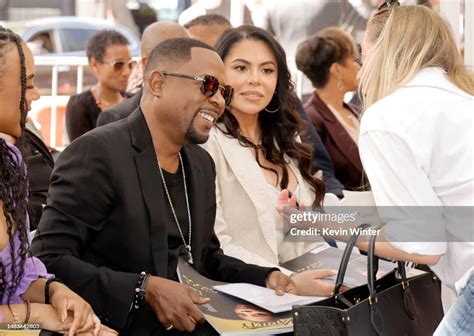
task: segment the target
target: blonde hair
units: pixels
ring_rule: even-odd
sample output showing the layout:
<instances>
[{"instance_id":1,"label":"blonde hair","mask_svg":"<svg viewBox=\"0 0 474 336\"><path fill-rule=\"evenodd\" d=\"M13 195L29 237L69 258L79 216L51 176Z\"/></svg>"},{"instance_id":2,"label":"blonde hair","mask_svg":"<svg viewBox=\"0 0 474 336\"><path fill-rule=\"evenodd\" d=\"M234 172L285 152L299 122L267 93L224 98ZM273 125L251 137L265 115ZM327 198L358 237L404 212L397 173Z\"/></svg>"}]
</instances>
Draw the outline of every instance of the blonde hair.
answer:
<instances>
[{"instance_id":1,"label":"blonde hair","mask_svg":"<svg viewBox=\"0 0 474 336\"><path fill-rule=\"evenodd\" d=\"M389 10L390 13L379 37L377 32L371 32L376 41L370 41L370 31L368 37L370 42L376 42L366 57L360 75L360 89L365 109L405 84L415 76L421 69L429 67L439 67L445 70L450 81L464 91L472 95L474 94L474 77L472 72L467 69L463 63L461 56L456 46L450 27L441 16L432 10L423 6L401 6ZM386 18L376 16L370 21L377 20L377 24L373 25L374 30L380 30L380 21ZM369 31L371 29L371 22L367 26Z\"/></svg>"}]
</instances>

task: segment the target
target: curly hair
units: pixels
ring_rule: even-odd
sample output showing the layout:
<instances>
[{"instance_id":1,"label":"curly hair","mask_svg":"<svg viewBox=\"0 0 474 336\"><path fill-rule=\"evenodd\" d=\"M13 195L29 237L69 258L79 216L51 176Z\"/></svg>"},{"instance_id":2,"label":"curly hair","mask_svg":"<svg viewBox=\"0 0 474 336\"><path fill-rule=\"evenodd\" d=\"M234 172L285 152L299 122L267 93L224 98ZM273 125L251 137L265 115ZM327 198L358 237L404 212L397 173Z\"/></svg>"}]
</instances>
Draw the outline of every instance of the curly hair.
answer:
<instances>
[{"instance_id":1,"label":"curly hair","mask_svg":"<svg viewBox=\"0 0 474 336\"><path fill-rule=\"evenodd\" d=\"M93 58L102 63L105 52L107 48L112 45L128 45L129 42L126 37L117 31L113 30L100 30L92 35L88 40L86 46L86 51L89 62Z\"/></svg>"},{"instance_id":2,"label":"curly hair","mask_svg":"<svg viewBox=\"0 0 474 336\"><path fill-rule=\"evenodd\" d=\"M259 114L258 118L262 133L262 143L261 147L265 159L277 166L282 170L281 180L278 172L274 169L262 166L259 157L259 147L242 134L237 119L227 108L219 119L217 127L228 136L237 139L242 146L254 148L256 155L256 160L260 167L274 172L280 181L280 189L287 188L289 180L288 170L284 155L296 160L300 171L305 181L310 185L316 196L313 205L320 205L325 192L325 184L313 176L312 159L314 150L311 145L297 141L297 136L305 136L307 131L306 126L297 113L296 108L296 99L293 93L294 86L287 65L285 52L278 42L265 30L251 25L244 25L237 28L230 29L224 32L217 42L215 48L217 52L224 61L235 44L245 40L261 41L267 45L273 53L277 62L278 74L276 91L267 107L270 110L279 110L275 113L266 113L263 109ZM220 125L226 126L224 130Z\"/></svg>"},{"instance_id":3,"label":"curly hair","mask_svg":"<svg viewBox=\"0 0 474 336\"><path fill-rule=\"evenodd\" d=\"M28 185L25 167L23 160L15 155L4 141L0 139L0 200L3 204L3 213L6 220L10 249L11 261L10 271L12 275L10 284L5 282L5 266L0 260L0 274L1 278L0 287L0 300L3 300L7 295L7 302L10 302L12 295L18 287L23 276L25 263L29 246L28 237L27 206L27 195ZM23 134L27 113L25 94L26 94L26 75L25 58L22 45L22 41L20 37L11 31L0 26L0 81L4 75L6 67L6 55L16 49L19 55L20 62L21 92L19 109L20 111L20 121ZM18 234L20 246L17 247L14 238L15 230ZM18 249L19 253L15 253Z\"/></svg>"}]
</instances>

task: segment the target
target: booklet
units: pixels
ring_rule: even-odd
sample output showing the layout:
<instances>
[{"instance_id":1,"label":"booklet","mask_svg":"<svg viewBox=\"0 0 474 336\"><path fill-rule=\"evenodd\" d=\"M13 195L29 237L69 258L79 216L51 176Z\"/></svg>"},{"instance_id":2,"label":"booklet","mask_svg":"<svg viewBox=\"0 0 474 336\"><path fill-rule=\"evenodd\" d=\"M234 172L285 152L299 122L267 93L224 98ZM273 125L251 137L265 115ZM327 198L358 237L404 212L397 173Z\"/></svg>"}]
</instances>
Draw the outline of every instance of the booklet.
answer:
<instances>
[{"instance_id":1,"label":"booklet","mask_svg":"<svg viewBox=\"0 0 474 336\"><path fill-rule=\"evenodd\" d=\"M324 299L327 297L305 296L300 296L286 293L282 296L278 296L273 289L263 287L251 284L243 283L231 283L233 284L219 285L214 286L214 288L221 292L249 301L256 305L274 313L278 313L292 310L293 305L304 305L313 303Z\"/></svg>"},{"instance_id":2,"label":"booklet","mask_svg":"<svg viewBox=\"0 0 474 336\"><path fill-rule=\"evenodd\" d=\"M210 298L210 302L206 304L197 306L204 315L206 319L221 335L228 336L272 334L279 334L293 331L293 321L291 311L276 314L261 308L247 301L220 292L212 287L227 284L225 283L211 280L201 275L183 260L179 259L177 272L180 282L194 290L198 295Z\"/></svg>"}]
</instances>

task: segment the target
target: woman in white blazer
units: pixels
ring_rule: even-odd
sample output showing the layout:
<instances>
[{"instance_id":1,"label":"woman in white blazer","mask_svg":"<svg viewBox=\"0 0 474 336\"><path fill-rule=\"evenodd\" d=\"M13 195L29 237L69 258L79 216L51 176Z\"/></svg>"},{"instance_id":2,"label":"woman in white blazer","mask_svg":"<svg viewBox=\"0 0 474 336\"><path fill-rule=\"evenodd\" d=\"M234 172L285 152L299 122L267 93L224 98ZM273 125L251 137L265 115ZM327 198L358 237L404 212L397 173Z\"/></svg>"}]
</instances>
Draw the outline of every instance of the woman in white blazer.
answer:
<instances>
[{"instance_id":1,"label":"woman in white blazer","mask_svg":"<svg viewBox=\"0 0 474 336\"><path fill-rule=\"evenodd\" d=\"M319 238L310 242L287 241L289 228L278 214L274 205L281 190L287 188L305 205L320 205L324 192L324 185L311 170L312 147L301 142L298 135L303 132L304 127L295 109L295 99L291 93L292 87L283 49L269 33L262 29L252 26L243 26L226 31L219 39L215 48L224 61L227 83L235 88L234 98L211 132L209 140L204 145L216 163L217 212L215 230L225 253L250 263L266 266L274 266L299 256L325 242ZM330 270L308 272L293 277L299 294L312 295L331 295L332 286L317 279L333 275Z\"/></svg>"}]
</instances>

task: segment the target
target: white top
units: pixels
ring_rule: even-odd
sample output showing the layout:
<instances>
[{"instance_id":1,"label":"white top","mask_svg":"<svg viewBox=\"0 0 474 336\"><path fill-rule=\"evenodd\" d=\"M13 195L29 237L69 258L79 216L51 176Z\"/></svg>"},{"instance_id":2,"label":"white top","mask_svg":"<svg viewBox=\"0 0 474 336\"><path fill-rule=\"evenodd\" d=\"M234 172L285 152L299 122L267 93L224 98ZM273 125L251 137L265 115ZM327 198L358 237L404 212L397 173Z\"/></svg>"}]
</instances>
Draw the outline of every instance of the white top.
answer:
<instances>
[{"instance_id":1,"label":"white top","mask_svg":"<svg viewBox=\"0 0 474 336\"><path fill-rule=\"evenodd\" d=\"M287 240L289 228L284 225L282 216L275 210L279 191L269 184L256 160L252 149L240 145L237 139L227 137L222 131L215 127L211 130L209 139L203 146L209 153L215 162L216 170L216 209L215 232L220 241L224 253L250 263L272 267L297 257L322 244L322 238L316 242L295 242ZM298 187L295 193L300 201L307 205L312 205L315 195L300 173L295 160L287 158L289 167L295 175L298 183Z\"/></svg>"},{"instance_id":2,"label":"white top","mask_svg":"<svg viewBox=\"0 0 474 336\"><path fill-rule=\"evenodd\" d=\"M398 218L383 218L386 223L386 236L392 245L407 252L425 255L442 255L439 262L432 268L442 281L459 293L463 287L466 279L474 267L474 249L472 216L467 232L453 226L453 213L447 213L439 210L451 206L474 206L474 155L473 151L474 121L474 97L463 91L449 81L441 68L428 68L422 70L408 83L382 99L369 108L362 116L359 143L359 150L362 162L369 179L377 206L435 206L429 220L440 224L424 228L430 231L420 232L419 227L413 223L423 222L421 218L416 218L417 211L409 213L410 226ZM446 238L444 242L428 243L414 243L394 241L389 238L402 230L409 233L409 237L422 237L426 232L438 234Z\"/></svg>"}]
</instances>

